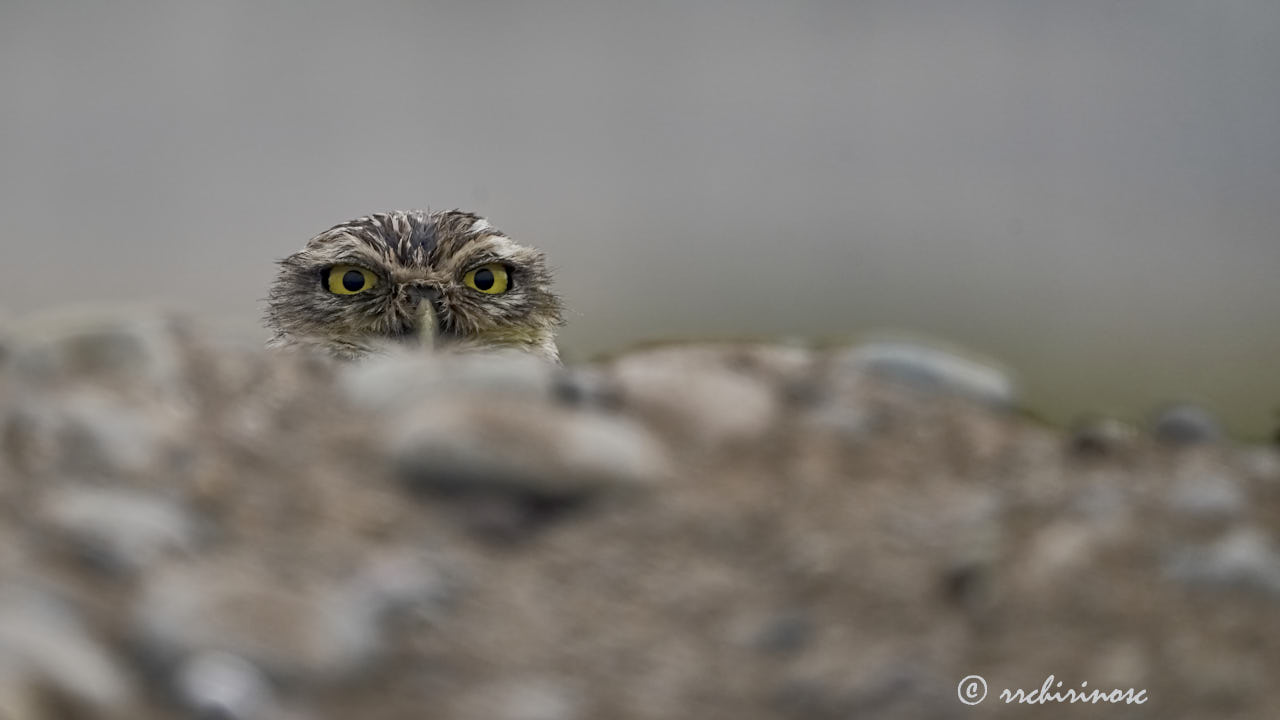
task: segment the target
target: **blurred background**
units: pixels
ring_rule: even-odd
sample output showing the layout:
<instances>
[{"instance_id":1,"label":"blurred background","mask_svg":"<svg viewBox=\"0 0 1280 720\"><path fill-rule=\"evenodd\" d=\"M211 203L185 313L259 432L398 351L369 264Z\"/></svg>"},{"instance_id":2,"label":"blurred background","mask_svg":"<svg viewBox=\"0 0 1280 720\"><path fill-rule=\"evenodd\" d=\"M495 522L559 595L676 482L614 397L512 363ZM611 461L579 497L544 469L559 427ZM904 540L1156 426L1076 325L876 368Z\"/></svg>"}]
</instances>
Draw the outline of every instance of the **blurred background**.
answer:
<instances>
[{"instance_id":1,"label":"blurred background","mask_svg":"<svg viewBox=\"0 0 1280 720\"><path fill-rule=\"evenodd\" d=\"M905 330L971 347L1017 370L1034 411L1060 422L1092 409L1139 420L1163 400L1190 399L1209 405L1238 436L1258 438L1272 432L1280 402L1280 332L1280 4L1270 0L1050 0L586 2L127 2L104 4L3 0L0 4L0 205L4 258L0 308L13 315L72 302L143 301L198 314L228 331L265 337L257 322L274 261L338 221L380 210L461 207L488 215L497 227L548 252L572 311L561 344L571 360L648 339L702 337L854 337L876 330Z\"/></svg>"}]
</instances>

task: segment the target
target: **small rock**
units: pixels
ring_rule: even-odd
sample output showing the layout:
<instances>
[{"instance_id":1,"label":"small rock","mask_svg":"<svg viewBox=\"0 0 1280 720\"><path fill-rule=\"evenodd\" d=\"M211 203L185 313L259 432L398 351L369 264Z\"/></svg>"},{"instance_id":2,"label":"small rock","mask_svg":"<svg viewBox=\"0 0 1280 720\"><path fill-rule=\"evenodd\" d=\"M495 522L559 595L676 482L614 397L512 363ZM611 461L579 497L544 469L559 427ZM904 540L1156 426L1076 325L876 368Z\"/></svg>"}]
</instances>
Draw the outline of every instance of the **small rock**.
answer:
<instances>
[{"instance_id":1,"label":"small rock","mask_svg":"<svg viewBox=\"0 0 1280 720\"><path fill-rule=\"evenodd\" d=\"M331 680L372 668L384 641L382 624L388 612L439 600L443 591L440 576L426 559L397 554L370 558L368 566L355 577L343 580L279 582L279 574L243 561L167 567L150 576L134 610L136 634L149 656L163 663L182 662L205 653L225 653L247 662L275 678Z\"/></svg>"},{"instance_id":2,"label":"small rock","mask_svg":"<svg viewBox=\"0 0 1280 720\"><path fill-rule=\"evenodd\" d=\"M640 426L613 415L575 411L548 404L521 402L515 398L506 403L476 403L469 397L460 402L440 402L421 409L403 420L390 439L389 449L402 476L414 487L439 491L468 493L496 491L554 498L586 497L603 490L647 485L669 473L664 449Z\"/></svg>"},{"instance_id":3,"label":"small rock","mask_svg":"<svg viewBox=\"0 0 1280 720\"><path fill-rule=\"evenodd\" d=\"M760 632L753 644L761 651L773 654L791 654L803 649L811 642L815 632L814 623L808 615L803 613L786 613L773 618Z\"/></svg>"},{"instance_id":4,"label":"small rock","mask_svg":"<svg viewBox=\"0 0 1280 720\"><path fill-rule=\"evenodd\" d=\"M148 468L157 454L160 434L151 419L136 408L120 403L105 402L103 397L78 392L61 409L66 413L61 430L63 457L76 466L73 470L118 475L139 472Z\"/></svg>"},{"instance_id":5,"label":"small rock","mask_svg":"<svg viewBox=\"0 0 1280 720\"><path fill-rule=\"evenodd\" d=\"M778 380L758 371L761 361L745 361L752 356L748 349L732 345L696 345L660 348L630 353L613 361L608 369L618 386L624 407L636 411L654 429L692 448L701 448L753 442L764 436L777 425L784 402L784 386Z\"/></svg>"},{"instance_id":6,"label":"small rock","mask_svg":"<svg viewBox=\"0 0 1280 720\"><path fill-rule=\"evenodd\" d=\"M853 402L846 396L842 402L818 403L802 416L802 420L816 429L828 432L833 436L848 441L866 440L872 433L882 428L882 418L863 404Z\"/></svg>"},{"instance_id":7,"label":"small rock","mask_svg":"<svg viewBox=\"0 0 1280 720\"><path fill-rule=\"evenodd\" d=\"M1238 459L1240 466L1251 478L1266 484L1280 484L1280 448L1261 446L1241 449Z\"/></svg>"},{"instance_id":8,"label":"small rock","mask_svg":"<svg viewBox=\"0 0 1280 720\"><path fill-rule=\"evenodd\" d=\"M588 366L584 367L563 368L556 374L553 385L553 391L556 397L565 404L576 407L616 410L621 406L622 400L621 390L614 379L602 368Z\"/></svg>"},{"instance_id":9,"label":"small rock","mask_svg":"<svg viewBox=\"0 0 1280 720\"><path fill-rule=\"evenodd\" d=\"M201 653L220 652L240 657L278 678L334 678L358 669L378 648L378 634L372 618L361 612L353 612L332 588L316 587L314 583L281 583L275 574L242 565L231 567L205 564L166 568L150 576L135 608L137 634L149 656L167 665Z\"/></svg>"},{"instance_id":10,"label":"small rock","mask_svg":"<svg viewBox=\"0 0 1280 720\"><path fill-rule=\"evenodd\" d=\"M1224 433L1216 418L1204 408L1187 403L1170 406L1158 413L1152 423L1152 431L1157 440L1171 446L1187 446L1197 444L1216 442L1222 438Z\"/></svg>"},{"instance_id":11,"label":"small rock","mask_svg":"<svg viewBox=\"0 0 1280 720\"><path fill-rule=\"evenodd\" d=\"M1070 452L1079 457L1111 457L1130 450L1134 447L1138 437L1137 429L1123 421L1110 417L1088 417L1077 422L1070 432L1068 443Z\"/></svg>"},{"instance_id":12,"label":"small rock","mask_svg":"<svg viewBox=\"0 0 1280 720\"><path fill-rule=\"evenodd\" d=\"M145 568L168 553L192 550L197 544L197 527L188 512L176 503L158 495L121 488L74 486L48 490L41 496L38 513L44 525L67 540L77 553L110 570L136 571Z\"/></svg>"},{"instance_id":13,"label":"small rock","mask_svg":"<svg viewBox=\"0 0 1280 720\"><path fill-rule=\"evenodd\" d=\"M921 344L893 341L877 341L858 345L837 353L833 359L833 369L837 372L851 370L896 381L925 391L956 395L996 408L1013 408L1019 401L1016 385L1010 376L990 363L968 358L946 350Z\"/></svg>"},{"instance_id":14,"label":"small rock","mask_svg":"<svg viewBox=\"0 0 1280 720\"><path fill-rule=\"evenodd\" d=\"M173 321L148 310L124 308L73 308L31 317L14 329L15 364L26 377L47 380L59 377L94 377L147 387L165 394L176 392L181 385L183 364Z\"/></svg>"},{"instance_id":15,"label":"small rock","mask_svg":"<svg viewBox=\"0 0 1280 720\"><path fill-rule=\"evenodd\" d=\"M1115 639L1099 649L1097 659L1092 664L1095 669L1088 674L1092 677L1102 677L1115 684L1116 687L1144 687L1150 680L1151 657L1147 648L1141 643L1133 639Z\"/></svg>"},{"instance_id":16,"label":"small rock","mask_svg":"<svg viewBox=\"0 0 1280 720\"><path fill-rule=\"evenodd\" d=\"M174 406L152 404L145 400L129 401L102 388L76 387L61 393L23 393L7 417L7 437L12 455L30 472L74 477L115 478L140 475L154 470L165 449L175 442L190 441L182 437L187 416Z\"/></svg>"},{"instance_id":17,"label":"small rock","mask_svg":"<svg viewBox=\"0 0 1280 720\"><path fill-rule=\"evenodd\" d=\"M1096 532L1124 534L1132 520L1133 512L1133 501L1130 493L1111 482L1099 482L1086 485L1073 494L1067 507L1072 513L1077 514Z\"/></svg>"},{"instance_id":18,"label":"small rock","mask_svg":"<svg viewBox=\"0 0 1280 720\"><path fill-rule=\"evenodd\" d=\"M1207 547L1197 547L1180 550L1171 555L1165 566L1166 572L1175 579L1190 583L1252 587L1280 596L1280 556L1273 547L1269 537L1262 530L1252 527L1242 527L1229 532Z\"/></svg>"},{"instance_id":19,"label":"small rock","mask_svg":"<svg viewBox=\"0 0 1280 720\"><path fill-rule=\"evenodd\" d=\"M1075 521L1060 520L1038 531L1029 541L1018 576L1021 583L1034 590L1052 592L1055 584L1062 577L1069 577L1079 573L1089 566L1096 555L1100 541L1098 533L1086 523Z\"/></svg>"},{"instance_id":20,"label":"small rock","mask_svg":"<svg viewBox=\"0 0 1280 720\"><path fill-rule=\"evenodd\" d=\"M1246 498L1238 484L1226 476L1214 474L1186 473L1177 478L1171 490L1169 501L1170 507L1176 511L1193 516L1236 516L1244 509Z\"/></svg>"},{"instance_id":21,"label":"small rock","mask_svg":"<svg viewBox=\"0 0 1280 720\"><path fill-rule=\"evenodd\" d=\"M441 395L485 393L498 395L506 400L517 398L550 398L558 368L526 353L498 353L465 355L396 353L386 356L375 356L361 362L340 366L339 385L346 396L359 407L382 411L410 408L435 402Z\"/></svg>"},{"instance_id":22,"label":"small rock","mask_svg":"<svg viewBox=\"0 0 1280 720\"><path fill-rule=\"evenodd\" d=\"M11 578L7 578L6 586L0 589L0 669L10 683L35 687L54 693L72 705L86 710L95 717L112 716L131 701L132 690L117 661L88 631L72 609L53 596L28 588L14 585Z\"/></svg>"},{"instance_id":23,"label":"small rock","mask_svg":"<svg viewBox=\"0 0 1280 720\"><path fill-rule=\"evenodd\" d=\"M469 702L467 716L490 718L494 720L579 720L584 717L582 695L563 684L547 678L525 678L496 683L479 689Z\"/></svg>"},{"instance_id":24,"label":"small rock","mask_svg":"<svg viewBox=\"0 0 1280 720\"><path fill-rule=\"evenodd\" d=\"M451 596L450 586L444 575L430 559L410 551L384 551L367 558L358 573L343 586L341 604L351 612L366 615L377 620L411 610L434 612L444 606Z\"/></svg>"},{"instance_id":25,"label":"small rock","mask_svg":"<svg viewBox=\"0 0 1280 720\"><path fill-rule=\"evenodd\" d=\"M265 715L273 701L270 683L253 664L237 656L220 652L202 652L184 661L177 673L176 684L177 694L181 702L201 718L216 718L220 720L254 720Z\"/></svg>"}]
</instances>

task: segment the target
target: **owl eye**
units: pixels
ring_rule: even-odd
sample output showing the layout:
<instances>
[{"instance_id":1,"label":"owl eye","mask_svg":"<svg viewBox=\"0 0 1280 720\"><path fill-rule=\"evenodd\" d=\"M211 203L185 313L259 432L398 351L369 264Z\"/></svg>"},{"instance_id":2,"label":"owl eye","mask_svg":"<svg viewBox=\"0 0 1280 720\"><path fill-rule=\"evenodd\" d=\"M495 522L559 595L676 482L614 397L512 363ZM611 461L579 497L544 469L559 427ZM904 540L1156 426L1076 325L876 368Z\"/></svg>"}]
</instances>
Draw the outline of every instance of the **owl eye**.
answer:
<instances>
[{"instance_id":1,"label":"owl eye","mask_svg":"<svg viewBox=\"0 0 1280 720\"><path fill-rule=\"evenodd\" d=\"M339 265L331 267L327 272L326 284L330 292L341 295L353 295L373 288L377 283L377 276L369 270L355 266L347 265Z\"/></svg>"},{"instance_id":2,"label":"owl eye","mask_svg":"<svg viewBox=\"0 0 1280 720\"><path fill-rule=\"evenodd\" d=\"M469 271L463 276L464 283L469 287L485 294L500 294L507 291L509 283L508 272L505 266L497 263L490 263Z\"/></svg>"}]
</instances>

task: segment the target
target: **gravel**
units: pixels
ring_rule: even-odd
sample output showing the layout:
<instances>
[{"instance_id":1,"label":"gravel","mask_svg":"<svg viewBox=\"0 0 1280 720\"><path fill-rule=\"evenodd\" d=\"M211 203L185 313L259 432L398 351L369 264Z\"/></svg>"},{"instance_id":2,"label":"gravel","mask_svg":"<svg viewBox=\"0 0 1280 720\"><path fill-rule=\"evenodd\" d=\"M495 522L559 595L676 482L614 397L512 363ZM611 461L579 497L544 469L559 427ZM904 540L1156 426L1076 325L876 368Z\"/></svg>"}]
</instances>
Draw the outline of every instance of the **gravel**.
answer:
<instances>
[{"instance_id":1,"label":"gravel","mask_svg":"<svg viewBox=\"0 0 1280 720\"><path fill-rule=\"evenodd\" d=\"M1064 434L1009 411L1019 400L1010 374L962 354L898 343L815 349L792 343L694 343L636 350L588 365L560 369L521 358L387 357L356 365L219 344L191 323L153 314L68 311L53 319L0 323L0 716L7 720L201 718L523 720L731 718L961 717L955 683L976 672L992 683L984 717L1026 717L1026 709L993 701L1001 687L1038 687L1050 673L1071 687L1142 684L1151 700L1123 710L1133 718L1280 717L1280 702L1267 679L1280 672L1280 630L1273 618L1280 595L1280 456L1272 447L1234 445L1204 411L1185 408L1164 416L1150 436L1109 424Z\"/></svg>"}]
</instances>

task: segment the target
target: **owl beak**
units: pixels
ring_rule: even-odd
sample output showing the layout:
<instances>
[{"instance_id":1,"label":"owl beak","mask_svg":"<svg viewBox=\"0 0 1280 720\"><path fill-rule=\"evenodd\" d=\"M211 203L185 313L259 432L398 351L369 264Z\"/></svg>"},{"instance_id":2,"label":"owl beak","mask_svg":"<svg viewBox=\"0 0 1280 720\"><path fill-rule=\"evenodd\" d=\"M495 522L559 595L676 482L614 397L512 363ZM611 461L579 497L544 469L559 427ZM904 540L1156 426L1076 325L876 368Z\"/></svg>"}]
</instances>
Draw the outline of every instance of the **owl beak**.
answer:
<instances>
[{"instance_id":1,"label":"owl beak","mask_svg":"<svg viewBox=\"0 0 1280 720\"><path fill-rule=\"evenodd\" d=\"M434 347L439 331L439 321L436 309L436 304L440 297L440 292L436 288L424 285L415 284L405 287L407 294L414 304L416 338L418 345L424 349L430 350Z\"/></svg>"},{"instance_id":2,"label":"owl beak","mask_svg":"<svg viewBox=\"0 0 1280 720\"><path fill-rule=\"evenodd\" d=\"M417 308L417 337L419 346L427 351L434 348L436 337L438 333L438 323L433 301L420 302Z\"/></svg>"}]
</instances>

